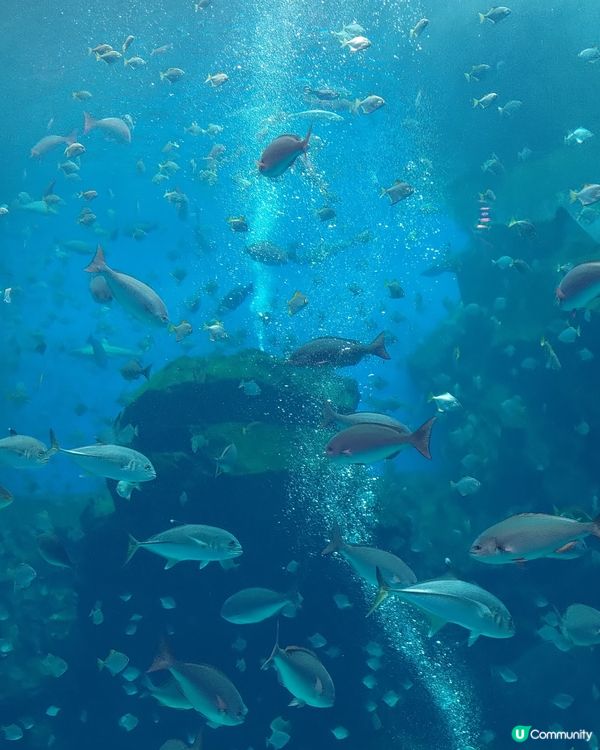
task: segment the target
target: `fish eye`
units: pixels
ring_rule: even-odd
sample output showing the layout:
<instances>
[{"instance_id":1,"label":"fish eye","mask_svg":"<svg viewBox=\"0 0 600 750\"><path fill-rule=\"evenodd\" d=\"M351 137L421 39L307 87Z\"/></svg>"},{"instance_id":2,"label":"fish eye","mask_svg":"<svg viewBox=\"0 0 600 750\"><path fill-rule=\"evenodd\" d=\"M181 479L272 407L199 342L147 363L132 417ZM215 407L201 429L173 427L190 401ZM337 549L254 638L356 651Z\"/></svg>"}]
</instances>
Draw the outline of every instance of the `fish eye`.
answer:
<instances>
[{"instance_id":1,"label":"fish eye","mask_svg":"<svg viewBox=\"0 0 600 750\"><path fill-rule=\"evenodd\" d=\"M147 464L144 466L145 470L150 471L152 468L151 464Z\"/></svg>"},{"instance_id":2,"label":"fish eye","mask_svg":"<svg viewBox=\"0 0 600 750\"><path fill-rule=\"evenodd\" d=\"M471 551L473 552L480 551L482 548L482 546L478 544L476 544L471 547Z\"/></svg>"},{"instance_id":3,"label":"fish eye","mask_svg":"<svg viewBox=\"0 0 600 750\"><path fill-rule=\"evenodd\" d=\"M233 540L229 541L228 545L230 548L234 548L237 547L237 542Z\"/></svg>"}]
</instances>

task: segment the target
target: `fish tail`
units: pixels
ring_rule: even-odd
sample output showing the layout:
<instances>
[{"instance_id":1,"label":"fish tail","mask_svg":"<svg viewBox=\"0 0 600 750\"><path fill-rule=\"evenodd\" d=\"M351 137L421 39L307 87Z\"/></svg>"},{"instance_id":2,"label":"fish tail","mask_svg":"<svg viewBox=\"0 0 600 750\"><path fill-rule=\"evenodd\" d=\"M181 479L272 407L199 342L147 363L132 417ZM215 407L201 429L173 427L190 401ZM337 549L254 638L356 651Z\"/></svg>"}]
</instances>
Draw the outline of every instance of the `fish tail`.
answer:
<instances>
[{"instance_id":1,"label":"fish tail","mask_svg":"<svg viewBox=\"0 0 600 750\"><path fill-rule=\"evenodd\" d=\"M276 637L274 646L270 655L266 661L262 664L261 669L263 671L269 668L270 665L273 661L276 655L280 651L279 638L279 618L276 625Z\"/></svg>"},{"instance_id":2,"label":"fish tail","mask_svg":"<svg viewBox=\"0 0 600 750\"><path fill-rule=\"evenodd\" d=\"M358 114L361 102L361 100L357 98L353 102L350 107L350 113L353 114Z\"/></svg>"},{"instance_id":3,"label":"fish tail","mask_svg":"<svg viewBox=\"0 0 600 750\"><path fill-rule=\"evenodd\" d=\"M600 515L598 515L592 522L592 531L591 533L598 537L600 537Z\"/></svg>"},{"instance_id":4,"label":"fish tail","mask_svg":"<svg viewBox=\"0 0 600 750\"><path fill-rule=\"evenodd\" d=\"M312 123L311 123L308 128L306 135L302 143L303 150L307 150L309 142L310 137L312 132Z\"/></svg>"},{"instance_id":5,"label":"fish tail","mask_svg":"<svg viewBox=\"0 0 600 750\"><path fill-rule=\"evenodd\" d=\"M129 541L128 545L127 556L124 565L127 565L134 555L140 546L140 543L133 535L129 534Z\"/></svg>"},{"instance_id":6,"label":"fish tail","mask_svg":"<svg viewBox=\"0 0 600 750\"><path fill-rule=\"evenodd\" d=\"M174 664L174 660L167 643L163 638L160 644L158 653L150 666L146 671L146 674L151 673L156 671L167 670Z\"/></svg>"},{"instance_id":7,"label":"fish tail","mask_svg":"<svg viewBox=\"0 0 600 750\"><path fill-rule=\"evenodd\" d=\"M379 586L378 591L373 604L365 617L369 617L383 602L388 597L390 589L388 584L383 577L383 576L379 567L376 567L376 573L377 581Z\"/></svg>"},{"instance_id":8,"label":"fish tail","mask_svg":"<svg viewBox=\"0 0 600 750\"><path fill-rule=\"evenodd\" d=\"M95 255L93 259L89 265L85 267L84 271L91 273L99 273L106 270L107 268L102 247L98 245Z\"/></svg>"},{"instance_id":9,"label":"fish tail","mask_svg":"<svg viewBox=\"0 0 600 750\"><path fill-rule=\"evenodd\" d=\"M371 343L368 348L369 352L370 353L381 358L385 360L389 360L391 358L385 347L385 335L382 331Z\"/></svg>"},{"instance_id":10,"label":"fish tail","mask_svg":"<svg viewBox=\"0 0 600 750\"><path fill-rule=\"evenodd\" d=\"M97 657L96 663L99 671L102 671L105 666L105 662L102 659L98 658Z\"/></svg>"},{"instance_id":11,"label":"fish tail","mask_svg":"<svg viewBox=\"0 0 600 750\"><path fill-rule=\"evenodd\" d=\"M144 379L149 380L150 374L152 368L152 364L151 364L147 366L148 367L142 369L142 375L146 378Z\"/></svg>"},{"instance_id":12,"label":"fish tail","mask_svg":"<svg viewBox=\"0 0 600 750\"><path fill-rule=\"evenodd\" d=\"M97 120L91 116L90 112L84 111L84 134L86 134L95 127Z\"/></svg>"},{"instance_id":13,"label":"fish tail","mask_svg":"<svg viewBox=\"0 0 600 750\"><path fill-rule=\"evenodd\" d=\"M344 548L345 544L341 534L340 526L336 523L333 528L332 533L332 538L329 544L322 550L321 555L328 555L334 552L339 551Z\"/></svg>"},{"instance_id":14,"label":"fish tail","mask_svg":"<svg viewBox=\"0 0 600 750\"><path fill-rule=\"evenodd\" d=\"M473 108L476 108L479 104L479 100L478 100L475 98L473 98L472 101Z\"/></svg>"},{"instance_id":15,"label":"fish tail","mask_svg":"<svg viewBox=\"0 0 600 750\"><path fill-rule=\"evenodd\" d=\"M569 193L569 199L570 203L575 203L577 199L577 192L573 190L570 190Z\"/></svg>"},{"instance_id":16,"label":"fish tail","mask_svg":"<svg viewBox=\"0 0 600 750\"><path fill-rule=\"evenodd\" d=\"M50 448L48 453L52 455L60 451L60 447L57 439L53 429L49 429L50 439Z\"/></svg>"},{"instance_id":17,"label":"fish tail","mask_svg":"<svg viewBox=\"0 0 600 750\"><path fill-rule=\"evenodd\" d=\"M433 425L438 417L433 416L416 430L410 434L410 444L426 458L431 460L430 445L430 438Z\"/></svg>"},{"instance_id":18,"label":"fish tail","mask_svg":"<svg viewBox=\"0 0 600 750\"><path fill-rule=\"evenodd\" d=\"M78 131L76 128L71 131L71 133L66 136L65 137L65 142L69 145L76 142L77 140L78 135Z\"/></svg>"},{"instance_id":19,"label":"fish tail","mask_svg":"<svg viewBox=\"0 0 600 750\"><path fill-rule=\"evenodd\" d=\"M480 23L483 24L485 21L486 20L486 16L482 13L478 13Z\"/></svg>"},{"instance_id":20,"label":"fish tail","mask_svg":"<svg viewBox=\"0 0 600 750\"><path fill-rule=\"evenodd\" d=\"M336 422L337 416L329 401L325 401L323 405L322 413L322 417L320 425L322 427L326 427Z\"/></svg>"},{"instance_id":21,"label":"fish tail","mask_svg":"<svg viewBox=\"0 0 600 750\"><path fill-rule=\"evenodd\" d=\"M466 80L470 83L472 79L472 75L469 73L465 72L464 75Z\"/></svg>"}]
</instances>

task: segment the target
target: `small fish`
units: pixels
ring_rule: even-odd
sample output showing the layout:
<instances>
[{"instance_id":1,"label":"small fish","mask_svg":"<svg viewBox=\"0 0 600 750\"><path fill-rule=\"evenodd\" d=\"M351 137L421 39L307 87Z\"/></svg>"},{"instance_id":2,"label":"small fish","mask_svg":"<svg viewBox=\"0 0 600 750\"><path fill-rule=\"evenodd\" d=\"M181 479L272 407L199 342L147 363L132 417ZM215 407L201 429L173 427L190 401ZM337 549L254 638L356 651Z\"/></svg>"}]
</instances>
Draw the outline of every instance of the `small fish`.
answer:
<instances>
[{"instance_id":1,"label":"small fish","mask_svg":"<svg viewBox=\"0 0 600 750\"><path fill-rule=\"evenodd\" d=\"M173 45L169 43L169 44L162 45L158 47L153 49L150 54L151 58L153 56L160 55L164 54L170 50L173 49Z\"/></svg>"},{"instance_id":2,"label":"small fish","mask_svg":"<svg viewBox=\"0 0 600 750\"><path fill-rule=\"evenodd\" d=\"M201 570L211 562L216 561L222 563L241 555L243 551L239 541L229 532L221 528L203 525L188 525L175 526L155 535L144 541L139 541L130 534L126 563L129 562L138 549L144 549L166 559L165 570L171 569L175 564L184 561L199 561Z\"/></svg>"},{"instance_id":3,"label":"small fish","mask_svg":"<svg viewBox=\"0 0 600 750\"><path fill-rule=\"evenodd\" d=\"M479 99L473 97L472 102L473 108L479 107L485 109L489 107L498 98L498 94L494 92L490 92Z\"/></svg>"},{"instance_id":4,"label":"small fish","mask_svg":"<svg viewBox=\"0 0 600 750\"><path fill-rule=\"evenodd\" d=\"M73 562L62 540L56 534L47 532L39 535L36 539L38 550L42 558L49 564L56 567L65 568L73 568Z\"/></svg>"},{"instance_id":5,"label":"small fish","mask_svg":"<svg viewBox=\"0 0 600 750\"><path fill-rule=\"evenodd\" d=\"M97 665L100 672L105 668L114 676L123 671L129 663L129 658L124 654L113 649L112 648L107 656L104 660L97 658Z\"/></svg>"},{"instance_id":6,"label":"small fish","mask_svg":"<svg viewBox=\"0 0 600 750\"><path fill-rule=\"evenodd\" d=\"M578 541L590 535L600 536L600 517L590 522L580 522L570 518L539 513L524 513L519 515L512 516L489 528L480 535L471 546L470 553L473 558L482 562L494 564L504 564L537 559L550 556L560 559L561 554L570 552Z\"/></svg>"},{"instance_id":7,"label":"small fish","mask_svg":"<svg viewBox=\"0 0 600 750\"><path fill-rule=\"evenodd\" d=\"M78 142L73 142L66 147L64 151L64 155L68 160L81 155L87 151L84 145Z\"/></svg>"},{"instance_id":8,"label":"small fish","mask_svg":"<svg viewBox=\"0 0 600 750\"><path fill-rule=\"evenodd\" d=\"M582 50L578 53L578 58L586 62L590 63L594 63L600 60L600 49L596 46L590 48L586 48Z\"/></svg>"},{"instance_id":9,"label":"small fish","mask_svg":"<svg viewBox=\"0 0 600 750\"><path fill-rule=\"evenodd\" d=\"M386 281L385 286L387 287L390 298L395 299L400 299L405 297L405 292L400 283L400 282L395 279L391 281Z\"/></svg>"},{"instance_id":10,"label":"small fish","mask_svg":"<svg viewBox=\"0 0 600 750\"><path fill-rule=\"evenodd\" d=\"M370 40L366 37L361 35L356 36L341 42L341 47L348 47L351 53L356 53L368 49L372 44Z\"/></svg>"},{"instance_id":11,"label":"small fish","mask_svg":"<svg viewBox=\"0 0 600 750\"><path fill-rule=\"evenodd\" d=\"M124 379L130 381L137 380L142 377L149 381L152 364L144 367L138 358L131 358L126 364L121 367L119 371Z\"/></svg>"},{"instance_id":12,"label":"small fish","mask_svg":"<svg viewBox=\"0 0 600 750\"><path fill-rule=\"evenodd\" d=\"M0 509L6 508L12 503L14 499L12 494L9 490L4 487L0 485Z\"/></svg>"},{"instance_id":13,"label":"small fish","mask_svg":"<svg viewBox=\"0 0 600 750\"><path fill-rule=\"evenodd\" d=\"M588 140L594 136L592 132L587 129L582 127L579 127L567 134L564 139L564 144L571 145L575 144L580 145Z\"/></svg>"},{"instance_id":14,"label":"small fish","mask_svg":"<svg viewBox=\"0 0 600 750\"><path fill-rule=\"evenodd\" d=\"M146 66L147 64L146 60L139 56L134 56L124 60L124 66L130 68L134 70L142 68Z\"/></svg>"},{"instance_id":15,"label":"small fish","mask_svg":"<svg viewBox=\"0 0 600 750\"><path fill-rule=\"evenodd\" d=\"M600 644L600 610L594 608L584 604L572 604L567 608L560 621L560 629L565 638L574 645L586 647L593 646Z\"/></svg>"},{"instance_id":16,"label":"small fish","mask_svg":"<svg viewBox=\"0 0 600 750\"><path fill-rule=\"evenodd\" d=\"M491 66L487 64L479 64L475 65L472 65L471 70L463 74L468 82L479 82L486 74L491 68Z\"/></svg>"},{"instance_id":17,"label":"small fish","mask_svg":"<svg viewBox=\"0 0 600 750\"><path fill-rule=\"evenodd\" d=\"M264 150L258 163L259 172L266 177L275 178L283 174L294 163L298 156L306 152L308 149L312 126L310 126L303 140L300 136L284 134L280 136L272 141Z\"/></svg>"},{"instance_id":18,"label":"small fish","mask_svg":"<svg viewBox=\"0 0 600 750\"><path fill-rule=\"evenodd\" d=\"M92 93L86 90L72 91L72 99L76 101L86 101L92 98Z\"/></svg>"},{"instance_id":19,"label":"small fish","mask_svg":"<svg viewBox=\"0 0 600 750\"><path fill-rule=\"evenodd\" d=\"M336 218L336 213L334 209L328 206L324 206L316 211L316 214L320 221L330 221Z\"/></svg>"},{"instance_id":20,"label":"small fish","mask_svg":"<svg viewBox=\"0 0 600 750\"><path fill-rule=\"evenodd\" d=\"M543 336L540 341L540 345L544 352L546 359L546 368L557 371L561 369L562 365L552 346L548 340Z\"/></svg>"},{"instance_id":21,"label":"small fish","mask_svg":"<svg viewBox=\"0 0 600 750\"><path fill-rule=\"evenodd\" d=\"M461 405L457 398L450 393L447 392L436 396L432 394L429 396L428 401L433 401L436 405L438 412L444 413L454 411L461 408Z\"/></svg>"},{"instance_id":22,"label":"small fish","mask_svg":"<svg viewBox=\"0 0 600 750\"><path fill-rule=\"evenodd\" d=\"M498 106L497 109L499 114L503 117L512 117L522 108L523 102L516 100L510 100L503 106Z\"/></svg>"},{"instance_id":23,"label":"small fish","mask_svg":"<svg viewBox=\"0 0 600 750\"><path fill-rule=\"evenodd\" d=\"M262 391L260 387L254 380L246 381L242 380L239 385L238 388L243 390L245 396L255 397L260 395Z\"/></svg>"},{"instance_id":24,"label":"small fish","mask_svg":"<svg viewBox=\"0 0 600 750\"><path fill-rule=\"evenodd\" d=\"M290 117L293 117L307 119L312 122L316 121L328 123L329 122L343 122L344 118L338 114L329 110L313 109L291 114Z\"/></svg>"},{"instance_id":25,"label":"small fish","mask_svg":"<svg viewBox=\"0 0 600 750\"><path fill-rule=\"evenodd\" d=\"M136 38L132 35L128 35L124 41L122 45L122 53L125 54L125 53Z\"/></svg>"},{"instance_id":26,"label":"small fish","mask_svg":"<svg viewBox=\"0 0 600 750\"><path fill-rule=\"evenodd\" d=\"M204 83L210 83L211 87L216 88L221 86L226 83L229 79L228 74L220 72L212 75L208 75Z\"/></svg>"},{"instance_id":27,"label":"small fish","mask_svg":"<svg viewBox=\"0 0 600 750\"><path fill-rule=\"evenodd\" d=\"M229 336L225 329L224 324L220 321L213 321L212 323L203 325L203 330L208 332L210 341L214 342L217 341L226 340Z\"/></svg>"},{"instance_id":28,"label":"small fish","mask_svg":"<svg viewBox=\"0 0 600 750\"><path fill-rule=\"evenodd\" d=\"M525 220L519 220L512 218L509 222L507 226L517 232L521 237L528 238L535 236L536 232L535 226L532 222Z\"/></svg>"},{"instance_id":29,"label":"small fish","mask_svg":"<svg viewBox=\"0 0 600 750\"><path fill-rule=\"evenodd\" d=\"M421 18L409 32L409 39L417 39L422 33L429 24L429 20L426 18Z\"/></svg>"},{"instance_id":30,"label":"small fish","mask_svg":"<svg viewBox=\"0 0 600 750\"><path fill-rule=\"evenodd\" d=\"M576 342L577 338L581 335L580 327L567 326L558 336L558 340L562 343L568 344L572 344Z\"/></svg>"},{"instance_id":31,"label":"small fish","mask_svg":"<svg viewBox=\"0 0 600 750\"><path fill-rule=\"evenodd\" d=\"M37 572L33 567L25 563L20 563L12 572L11 577L13 581L14 591L27 589L37 577Z\"/></svg>"},{"instance_id":32,"label":"small fish","mask_svg":"<svg viewBox=\"0 0 600 750\"><path fill-rule=\"evenodd\" d=\"M295 315L307 305L308 305L308 299L301 291L296 291L292 297L287 301L288 314L291 316Z\"/></svg>"},{"instance_id":33,"label":"small fish","mask_svg":"<svg viewBox=\"0 0 600 750\"><path fill-rule=\"evenodd\" d=\"M508 7L504 6L494 6L484 14L485 13L478 13L479 19L482 24L487 20L494 24L498 23L510 15L512 11Z\"/></svg>"},{"instance_id":34,"label":"small fish","mask_svg":"<svg viewBox=\"0 0 600 750\"><path fill-rule=\"evenodd\" d=\"M245 217L243 216L239 216L235 217L228 217L226 220L232 230L232 231L244 233L249 231L249 226Z\"/></svg>"},{"instance_id":35,"label":"small fish","mask_svg":"<svg viewBox=\"0 0 600 750\"><path fill-rule=\"evenodd\" d=\"M54 445L49 449L44 443L30 436L22 435L11 429L9 436L0 440L0 463L10 467L19 469L28 468L40 468L46 465L49 460L57 451Z\"/></svg>"},{"instance_id":36,"label":"small fish","mask_svg":"<svg viewBox=\"0 0 600 750\"><path fill-rule=\"evenodd\" d=\"M466 476L461 478L458 482L450 481L451 488L456 490L462 497L468 496L477 493L481 487L481 483L475 477Z\"/></svg>"},{"instance_id":37,"label":"small fish","mask_svg":"<svg viewBox=\"0 0 600 750\"><path fill-rule=\"evenodd\" d=\"M184 320L177 325L169 324L169 333L174 333L176 342L179 343L187 337L192 334L193 328L191 324L186 320Z\"/></svg>"},{"instance_id":38,"label":"small fish","mask_svg":"<svg viewBox=\"0 0 600 750\"><path fill-rule=\"evenodd\" d=\"M390 204L394 205L402 200L406 199L414 193L414 187L403 181L397 180L388 188L380 188L380 197L387 196L390 200Z\"/></svg>"},{"instance_id":39,"label":"small fish","mask_svg":"<svg viewBox=\"0 0 600 750\"><path fill-rule=\"evenodd\" d=\"M600 184L585 184L580 191L571 190L569 193L570 204L579 201L584 206L588 206L600 201Z\"/></svg>"},{"instance_id":40,"label":"small fish","mask_svg":"<svg viewBox=\"0 0 600 750\"><path fill-rule=\"evenodd\" d=\"M386 104L385 100L381 97L377 95L368 95L364 100L356 99L354 102L351 109L351 113L358 113L359 111L363 114L370 114L378 110Z\"/></svg>"},{"instance_id":41,"label":"small fish","mask_svg":"<svg viewBox=\"0 0 600 750\"><path fill-rule=\"evenodd\" d=\"M170 67L165 71L160 72L160 80L166 80L172 84L180 80L184 77L185 73L182 69L175 67Z\"/></svg>"}]
</instances>

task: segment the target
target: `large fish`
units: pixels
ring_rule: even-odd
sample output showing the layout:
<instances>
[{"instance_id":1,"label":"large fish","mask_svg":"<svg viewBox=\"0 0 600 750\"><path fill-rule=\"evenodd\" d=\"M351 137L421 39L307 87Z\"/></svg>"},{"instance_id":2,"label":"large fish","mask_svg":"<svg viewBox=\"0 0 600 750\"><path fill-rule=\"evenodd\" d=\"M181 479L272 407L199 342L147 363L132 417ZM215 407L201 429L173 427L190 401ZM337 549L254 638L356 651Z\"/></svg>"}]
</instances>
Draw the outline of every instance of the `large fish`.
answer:
<instances>
[{"instance_id":1,"label":"large fish","mask_svg":"<svg viewBox=\"0 0 600 750\"><path fill-rule=\"evenodd\" d=\"M581 263L570 270L561 281L556 291L556 298L559 305L562 309L569 311L589 307L600 295L600 261Z\"/></svg>"},{"instance_id":2,"label":"large fish","mask_svg":"<svg viewBox=\"0 0 600 750\"><path fill-rule=\"evenodd\" d=\"M238 690L228 677L214 667L208 665L187 663L176 661L163 643L159 653L148 670L148 673L163 670L168 670L179 685L182 693L193 708L215 726L235 726L243 723L248 711Z\"/></svg>"},{"instance_id":3,"label":"large fish","mask_svg":"<svg viewBox=\"0 0 600 750\"><path fill-rule=\"evenodd\" d=\"M49 460L57 451L54 445L49 449L44 443L32 437L18 434L14 430L10 430L10 434L7 438L0 439L0 464L14 468L20 469L27 468L40 468L46 465Z\"/></svg>"},{"instance_id":4,"label":"large fish","mask_svg":"<svg viewBox=\"0 0 600 750\"><path fill-rule=\"evenodd\" d=\"M367 423L354 425L343 430L335 435L327 444L325 448L325 455L334 462L338 464L370 464L381 460L395 458L404 446L411 445L427 459L431 459L430 446L430 439L432 427L437 418L433 416L412 433L406 429L402 430L385 425Z\"/></svg>"},{"instance_id":5,"label":"large fish","mask_svg":"<svg viewBox=\"0 0 600 750\"><path fill-rule=\"evenodd\" d=\"M302 602L302 596L296 591L281 593L265 588L248 588L239 591L228 598L224 603L221 609L221 617L234 624L251 624L260 622L281 613L284 617L294 617Z\"/></svg>"},{"instance_id":6,"label":"large fish","mask_svg":"<svg viewBox=\"0 0 600 750\"><path fill-rule=\"evenodd\" d=\"M332 337L324 337L311 340L292 353L287 360L290 364L298 366L325 366L340 367L356 365L367 355L373 355L389 361L390 357L385 347L385 336L382 331L370 344L364 344L355 340Z\"/></svg>"},{"instance_id":7,"label":"large fish","mask_svg":"<svg viewBox=\"0 0 600 750\"><path fill-rule=\"evenodd\" d=\"M141 680L154 699L165 707L181 710L190 710L194 708L182 692L178 682L171 676L167 681L161 685L157 685L145 675Z\"/></svg>"},{"instance_id":8,"label":"large fish","mask_svg":"<svg viewBox=\"0 0 600 750\"><path fill-rule=\"evenodd\" d=\"M84 269L86 272L100 274L106 281L113 296L122 307L143 323L164 326L169 323L169 316L164 302L152 288L132 276L113 270L106 263L102 247L98 246L96 253L91 263Z\"/></svg>"},{"instance_id":9,"label":"large fish","mask_svg":"<svg viewBox=\"0 0 600 750\"><path fill-rule=\"evenodd\" d=\"M348 414L337 413L333 408L329 402L325 402L323 406L321 426L326 427L333 424L340 424L350 426L367 423L372 424L379 424L390 427L405 433L409 433L410 429L397 420L384 414L376 412L356 412Z\"/></svg>"},{"instance_id":10,"label":"large fish","mask_svg":"<svg viewBox=\"0 0 600 750\"><path fill-rule=\"evenodd\" d=\"M131 143L131 131L128 125L123 119L115 117L110 117L98 119L92 117L88 112L84 112L84 135L94 129L98 129L103 131L112 137L116 140L127 143Z\"/></svg>"},{"instance_id":11,"label":"large fish","mask_svg":"<svg viewBox=\"0 0 600 750\"><path fill-rule=\"evenodd\" d=\"M265 265L273 265L271 266L284 265L294 258L293 254L283 249L274 243L267 241L262 241L245 246L245 253L254 260Z\"/></svg>"},{"instance_id":12,"label":"large fish","mask_svg":"<svg viewBox=\"0 0 600 750\"><path fill-rule=\"evenodd\" d=\"M221 528L204 525L192 525L188 524L174 527L155 535L144 541L139 541L130 535L126 563L130 561L137 550L143 548L166 559L165 569L169 569L179 562L184 561L199 561L201 569L215 560L224 566L228 560L240 556L243 551L240 543L231 533Z\"/></svg>"},{"instance_id":13,"label":"large fish","mask_svg":"<svg viewBox=\"0 0 600 750\"><path fill-rule=\"evenodd\" d=\"M480 635L495 638L505 638L512 637L515 631L512 617L503 603L489 592L476 585L456 579L442 579L429 581L402 588L390 586L383 578L381 571L376 570L380 588L371 612L391 593L405 601L419 608L429 616L430 622L429 637L433 635L447 623L454 623L470 631L468 644L472 645Z\"/></svg>"},{"instance_id":14,"label":"large fish","mask_svg":"<svg viewBox=\"0 0 600 750\"><path fill-rule=\"evenodd\" d=\"M276 668L281 683L294 697L290 704L296 706L308 705L314 707L325 708L333 706L335 699L335 689L333 681L326 669L315 654L309 650L298 646L289 646L283 649L279 646L279 627L277 627L277 636L275 645L271 654L262 666L263 671L273 664Z\"/></svg>"},{"instance_id":15,"label":"large fish","mask_svg":"<svg viewBox=\"0 0 600 750\"><path fill-rule=\"evenodd\" d=\"M250 296L253 294L255 284L251 283L247 285L239 285L231 289L221 300L217 309L217 315L222 315L235 310Z\"/></svg>"},{"instance_id":16,"label":"large fish","mask_svg":"<svg viewBox=\"0 0 600 750\"><path fill-rule=\"evenodd\" d=\"M492 526L477 537L470 549L471 556L481 562L496 564L519 562L547 557L560 558L562 554L567 553L564 559L570 559L570 554L577 545L578 541L590 535L600 536L600 516L591 522L582 522L569 518L539 513L523 513L508 518Z\"/></svg>"},{"instance_id":17,"label":"large fish","mask_svg":"<svg viewBox=\"0 0 600 750\"><path fill-rule=\"evenodd\" d=\"M47 135L42 138L31 148L30 155L31 158L39 158L43 156L51 150L57 147L65 144L70 145L77 141L77 130L74 130L71 134L66 136L54 135Z\"/></svg>"},{"instance_id":18,"label":"large fish","mask_svg":"<svg viewBox=\"0 0 600 750\"><path fill-rule=\"evenodd\" d=\"M282 174L293 164L297 157L307 151L312 127L310 126L304 139L292 134L284 134L274 139L264 150L258 163L259 172L265 176L272 178L278 177Z\"/></svg>"},{"instance_id":19,"label":"large fish","mask_svg":"<svg viewBox=\"0 0 600 750\"><path fill-rule=\"evenodd\" d=\"M343 540L339 526L336 525L333 530L333 537L330 543L323 550L321 554L326 556L336 551L348 562L358 575L373 586L378 586L377 569L380 570L385 580L394 586L408 586L417 582L417 578L413 571L397 556L389 552L372 547L347 543Z\"/></svg>"},{"instance_id":20,"label":"large fish","mask_svg":"<svg viewBox=\"0 0 600 750\"><path fill-rule=\"evenodd\" d=\"M150 460L143 454L130 448L121 445L97 443L98 444L71 449L60 448L53 432L51 430L52 449L68 455L87 473L118 481L123 480L131 482L137 482L150 481L156 478L156 472Z\"/></svg>"}]
</instances>

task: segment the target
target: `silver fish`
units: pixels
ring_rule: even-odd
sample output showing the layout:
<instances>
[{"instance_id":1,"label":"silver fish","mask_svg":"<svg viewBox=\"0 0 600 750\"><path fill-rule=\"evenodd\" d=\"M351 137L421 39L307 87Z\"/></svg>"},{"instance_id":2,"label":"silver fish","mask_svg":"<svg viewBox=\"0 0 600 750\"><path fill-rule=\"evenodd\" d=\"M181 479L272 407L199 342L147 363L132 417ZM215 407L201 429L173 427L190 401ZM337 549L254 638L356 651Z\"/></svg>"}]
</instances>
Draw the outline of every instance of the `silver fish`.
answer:
<instances>
[{"instance_id":1,"label":"silver fish","mask_svg":"<svg viewBox=\"0 0 600 750\"><path fill-rule=\"evenodd\" d=\"M17 434L14 430L10 430L10 434L7 438L0 439L0 463L11 468L40 468L46 465L50 458L56 453L56 449L52 446L49 450L44 443L32 437L24 435Z\"/></svg>"},{"instance_id":2,"label":"silver fish","mask_svg":"<svg viewBox=\"0 0 600 750\"><path fill-rule=\"evenodd\" d=\"M51 432L52 442L52 448L69 456L87 473L119 481L123 480L133 483L137 482L150 481L156 478L156 472L150 460L141 453L125 446L112 444L99 444L70 449L60 448L53 432Z\"/></svg>"},{"instance_id":3,"label":"silver fish","mask_svg":"<svg viewBox=\"0 0 600 750\"><path fill-rule=\"evenodd\" d=\"M591 646L600 644L600 612L599 610L583 604L573 604L568 607L563 616L560 623L560 629L564 636L572 643L577 646Z\"/></svg>"},{"instance_id":4,"label":"silver fish","mask_svg":"<svg viewBox=\"0 0 600 750\"><path fill-rule=\"evenodd\" d=\"M471 556L479 561L492 564L503 564L531 560L546 557L559 557L563 553L570 553L579 541L591 534L600 537L600 517L590 522L582 522L569 518L538 513L525 513L510 517L484 531L474 542L470 549Z\"/></svg>"},{"instance_id":5,"label":"silver fish","mask_svg":"<svg viewBox=\"0 0 600 750\"><path fill-rule=\"evenodd\" d=\"M302 602L302 596L296 591L281 593L265 588L246 588L230 596L224 603L221 609L221 617L234 624L250 624L260 622L281 613L284 617L294 617Z\"/></svg>"}]
</instances>

